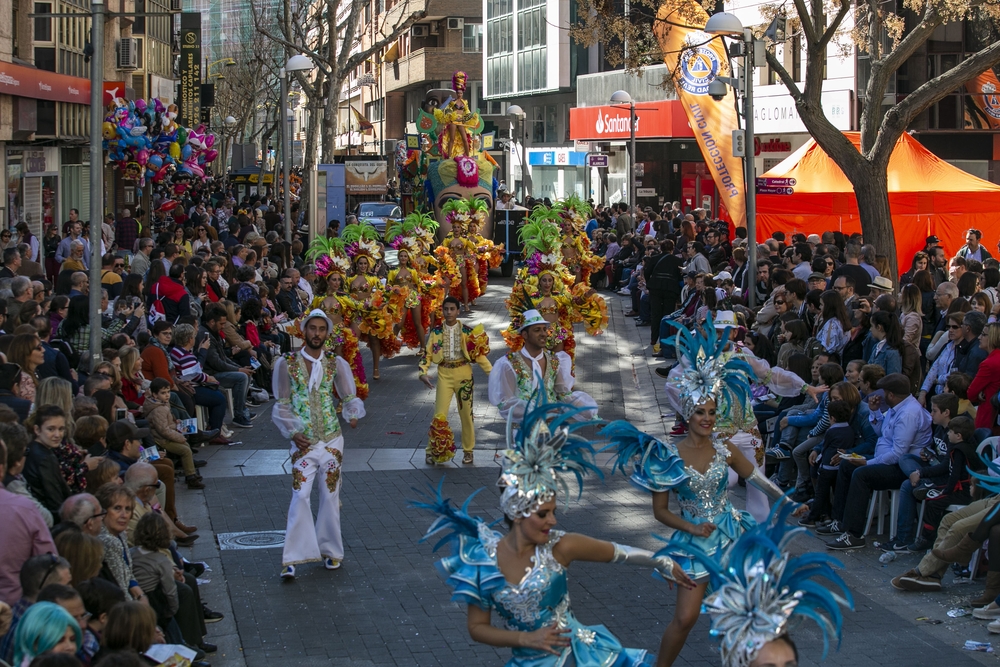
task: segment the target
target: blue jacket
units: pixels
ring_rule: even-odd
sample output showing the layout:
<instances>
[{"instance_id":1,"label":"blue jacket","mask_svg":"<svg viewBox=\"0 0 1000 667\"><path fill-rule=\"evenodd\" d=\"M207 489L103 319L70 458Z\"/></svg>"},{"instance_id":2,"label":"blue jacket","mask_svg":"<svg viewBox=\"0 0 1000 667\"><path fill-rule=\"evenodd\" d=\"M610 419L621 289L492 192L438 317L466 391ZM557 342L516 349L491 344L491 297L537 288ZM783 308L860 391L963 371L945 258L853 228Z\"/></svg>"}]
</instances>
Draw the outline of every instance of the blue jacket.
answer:
<instances>
[{"instance_id":1,"label":"blue jacket","mask_svg":"<svg viewBox=\"0 0 1000 667\"><path fill-rule=\"evenodd\" d=\"M829 392L823 394L816 408L808 412L797 414L787 416L788 422L788 426L792 426L801 428L806 427L811 428L816 426L825 412Z\"/></svg>"},{"instance_id":2,"label":"blue jacket","mask_svg":"<svg viewBox=\"0 0 1000 667\"><path fill-rule=\"evenodd\" d=\"M900 353L886 344L882 346L881 351L874 347L865 363L879 365L885 370L886 375L902 372L902 359Z\"/></svg>"}]
</instances>

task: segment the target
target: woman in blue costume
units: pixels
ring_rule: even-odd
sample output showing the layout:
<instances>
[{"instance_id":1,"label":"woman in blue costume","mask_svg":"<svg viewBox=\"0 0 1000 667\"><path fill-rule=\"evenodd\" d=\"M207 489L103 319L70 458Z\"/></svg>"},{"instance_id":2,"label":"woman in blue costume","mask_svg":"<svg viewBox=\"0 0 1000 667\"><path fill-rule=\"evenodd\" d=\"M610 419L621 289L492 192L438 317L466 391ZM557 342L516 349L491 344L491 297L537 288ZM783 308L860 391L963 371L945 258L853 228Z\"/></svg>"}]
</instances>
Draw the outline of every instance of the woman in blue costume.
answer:
<instances>
[{"instance_id":1,"label":"woman in blue costume","mask_svg":"<svg viewBox=\"0 0 1000 667\"><path fill-rule=\"evenodd\" d=\"M695 557L709 570L713 589L704 602L703 610L711 619L711 635L719 641L723 667L795 667L798 663L798 650L788 631L793 621L810 619L817 623L823 635L824 659L831 639L836 638L839 647L843 617L840 607L853 608L853 599L845 583L836 571L842 563L824 553L805 553L793 558L788 552L789 542L806 531L789 525L790 504L778 505L765 523L747 531L730 548L721 559L701 553Z\"/></svg>"},{"instance_id":2,"label":"woman in blue costume","mask_svg":"<svg viewBox=\"0 0 1000 667\"><path fill-rule=\"evenodd\" d=\"M719 336L710 318L702 334L680 329L677 340L678 352L688 358L687 370L674 379L683 398L682 413L689 426L688 435L676 444L664 444L623 421L609 423L600 433L613 441L609 448L617 451L613 467L629 475L635 485L652 493L654 518L675 531L657 556L668 556L683 567L688 576L698 583L693 589L679 589L675 614L662 636L656 667L672 665L697 621L709 581L710 570L695 556L703 554L720 561L729 546L757 523L750 514L733 507L728 496L729 468L775 501L783 494L723 435L715 432L716 422L721 410L743 409L750 397L749 379L754 373L745 360L723 353L729 338L727 329ZM670 491L676 494L681 513L676 515L669 507ZM797 516L806 510L804 506L797 510Z\"/></svg>"},{"instance_id":3,"label":"woman in blue costume","mask_svg":"<svg viewBox=\"0 0 1000 667\"><path fill-rule=\"evenodd\" d=\"M468 604L468 631L473 640L493 646L513 648L513 655L506 667L635 667L652 665L646 650L626 648L602 625L583 625L573 614L567 589L567 568L575 560L632 564L654 568L661 575L684 586L695 586L679 565L667 556L555 529L557 494L568 495L568 485L556 473L572 473L582 487L582 475L600 471L592 464L593 450L588 442L573 432L585 424L568 423L577 410L563 404L535 404L523 419L517 442L513 444L510 427L501 484L503 490L500 503L510 530L505 536L467 513L468 499L460 511L442 498L440 486L433 502L414 504L439 514L424 540L441 531L450 531L434 548L449 544L453 553L437 565L454 589L453 600ZM503 628L491 625L492 611L499 615Z\"/></svg>"}]
</instances>

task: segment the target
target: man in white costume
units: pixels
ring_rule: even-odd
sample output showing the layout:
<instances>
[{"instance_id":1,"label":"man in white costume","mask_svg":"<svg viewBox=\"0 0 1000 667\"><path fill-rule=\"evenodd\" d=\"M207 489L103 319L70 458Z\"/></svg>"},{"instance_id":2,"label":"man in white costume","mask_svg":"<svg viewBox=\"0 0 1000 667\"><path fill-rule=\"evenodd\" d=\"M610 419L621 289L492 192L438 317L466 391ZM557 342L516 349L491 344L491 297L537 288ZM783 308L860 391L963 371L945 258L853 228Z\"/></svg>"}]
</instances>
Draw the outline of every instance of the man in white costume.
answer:
<instances>
[{"instance_id":1,"label":"man in white costume","mask_svg":"<svg viewBox=\"0 0 1000 667\"><path fill-rule=\"evenodd\" d=\"M300 351L277 357L273 369L273 393L277 401L272 412L273 421L283 436L291 440L292 481L293 493L288 514L281 575L286 581L294 578L296 564L322 560L327 570L338 570L345 555L341 533L339 496L344 443L336 407L334 391L340 399L343 417L355 429L358 419L365 417L364 403L357 397L352 371L348 363L323 346L332 328L332 322L322 310L314 309L300 322L304 343ZM314 524L310 503L312 486L317 477L322 481L317 519Z\"/></svg>"},{"instance_id":2,"label":"man in white costume","mask_svg":"<svg viewBox=\"0 0 1000 667\"><path fill-rule=\"evenodd\" d=\"M552 353L544 348L550 324L542 316L538 310L530 309L523 312L523 321L520 330L525 343L520 350L510 352L496 362L489 376L488 393L490 403L497 407L505 420L510 420L515 429L520 423L529 400L538 388L540 380L545 388L547 401L565 403L585 410L574 417L578 420L594 419L597 415L597 405L593 397L583 391L573 391L574 380L571 359L566 352Z\"/></svg>"}]
</instances>

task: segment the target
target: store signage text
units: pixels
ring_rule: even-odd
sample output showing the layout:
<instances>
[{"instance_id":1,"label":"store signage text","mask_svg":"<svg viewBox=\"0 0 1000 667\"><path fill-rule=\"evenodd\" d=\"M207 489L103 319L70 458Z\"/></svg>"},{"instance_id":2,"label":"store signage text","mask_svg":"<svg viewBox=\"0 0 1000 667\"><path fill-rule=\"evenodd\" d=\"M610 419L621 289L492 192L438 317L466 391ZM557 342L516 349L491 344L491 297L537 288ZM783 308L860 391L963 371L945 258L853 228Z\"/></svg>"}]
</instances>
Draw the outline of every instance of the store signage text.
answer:
<instances>
[{"instance_id":1,"label":"store signage text","mask_svg":"<svg viewBox=\"0 0 1000 667\"><path fill-rule=\"evenodd\" d=\"M762 153L786 153L791 152L792 148L791 142L785 141L775 138L765 141L761 141L759 137L754 137L754 151L756 156Z\"/></svg>"}]
</instances>

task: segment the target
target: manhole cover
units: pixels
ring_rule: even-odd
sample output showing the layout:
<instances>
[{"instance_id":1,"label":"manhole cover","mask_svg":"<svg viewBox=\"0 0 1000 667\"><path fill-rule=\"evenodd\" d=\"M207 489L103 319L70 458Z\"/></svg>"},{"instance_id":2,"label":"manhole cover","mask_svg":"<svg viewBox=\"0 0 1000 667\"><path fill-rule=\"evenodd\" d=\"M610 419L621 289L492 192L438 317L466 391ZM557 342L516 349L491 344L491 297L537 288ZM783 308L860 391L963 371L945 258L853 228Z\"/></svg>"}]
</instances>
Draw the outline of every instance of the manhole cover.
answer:
<instances>
[{"instance_id":1,"label":"manhole cover","mask_svg":"<svg viewBox=\"0 0 1000 667\"><path fill-rule=\"evenodd\" d=\"M216 534L220 550L242 550L276 548L284 546L285 536L285 531L264 531L260 532L237 532Z\"/></svg>"}]
</instances>

